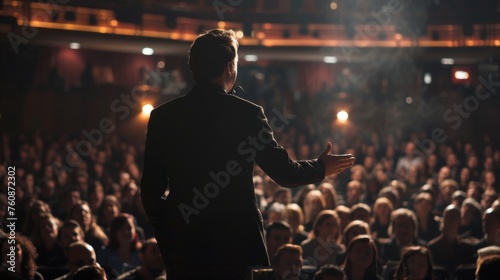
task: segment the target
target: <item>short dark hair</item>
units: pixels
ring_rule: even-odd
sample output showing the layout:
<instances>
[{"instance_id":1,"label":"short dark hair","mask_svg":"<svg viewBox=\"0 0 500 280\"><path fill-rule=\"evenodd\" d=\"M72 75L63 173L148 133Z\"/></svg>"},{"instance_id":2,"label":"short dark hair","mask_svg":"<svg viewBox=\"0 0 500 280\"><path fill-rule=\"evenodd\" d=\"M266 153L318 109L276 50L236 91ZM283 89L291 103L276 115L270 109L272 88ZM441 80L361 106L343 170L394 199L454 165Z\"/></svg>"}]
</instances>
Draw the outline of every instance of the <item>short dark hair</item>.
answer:
<instances>
[{"instance_id":1,"label":"short dark hair","mask_svg":"<svg viewBox=\"0 0 500 280\"><path fill-rule=\"evenodd\" d=\"M430 251L426 247L420 246L412 246L404 249L402 257L395 274L395 279L404 279L410 273L408 270L408 262L411 257L415 255L420 254L426 257L427 263L427 270L426 275L424 279L427 280L433 280L433 264Z\"/></svg>"},{"instance_id":2,"label":"short dark hair","mask_svg":"<svg viewBox=\"0 0 500 280\"><path fill-rule=\"evenodd\" d=\"M236 57L238 45L237 39L234 31L230 30L213 29L206 32L197 37L190 47L189 58L188 63L194 79L197 83L205 82L209 82L219 77L222 73L227 63L233 61Z\"/></svg>"},{"instance_id":3,"label":"short dark hair","mask_svg":"<svg viewBox=\"0 0 500 280\"><path fill-rule=\"evenodd\" d=\"M303 252L302 247L299 246L294 244L287 243L279 247L275 255L273 256L272 261L271 260L273 266L279 264L282 254L286 251L296 253L300 255L301 257Z\"/></svg>"},{"instance_id":4,"label":"short dark hair","mask_svg":"<svg viewBox=\"0 0 500 280\"><path fill-rule=\"evenodd\" d=\"M290 231L291 234L292 232L291 226L286 222L282 221L274 221L266 226L265 230L266 232L266 238L268 238L273 230L286 230Z\"/></svg>"},{"instance_id":5,"label":"short dark hair","mask_svg":"<svg viewBox=\"0 0 500 280\"><path fill-rule=\"evenodd\" d=\"M322 280L323 276L335 276L342 277L342 279L347 279L346 275L343 269L342 268L331 264L327 264L322 266L315 272L313 280Z\"/></svg>"}]
</instances>

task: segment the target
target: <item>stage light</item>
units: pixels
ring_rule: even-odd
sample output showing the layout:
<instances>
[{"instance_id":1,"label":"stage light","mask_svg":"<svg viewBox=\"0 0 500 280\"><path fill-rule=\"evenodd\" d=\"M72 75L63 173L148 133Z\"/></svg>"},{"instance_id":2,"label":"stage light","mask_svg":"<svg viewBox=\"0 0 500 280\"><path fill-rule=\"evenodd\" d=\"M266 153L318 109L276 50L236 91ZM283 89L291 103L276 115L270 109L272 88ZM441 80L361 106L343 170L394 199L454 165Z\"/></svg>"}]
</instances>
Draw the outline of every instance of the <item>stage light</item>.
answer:
<instances>
[{"instance_id":1,"label":"stage light","mask_svg":"<svg viewBox=\"0 0 500 280\"><path fill-rule=\"evenodd\" d=\"M458 80L467 80L469 77L469 73L465 71L464 71L459 70L454 72L454 77Z\"/></svg>"},{"instance_id":2,"label":"stage light","mask_svg":"<svg viewBox=\"0 0 500 280\"><path fill-rule=\"evenodd\" d=\"M337 10L338 6L338 4L336 2L332 1L330 5L331 10Z\"/></svg>"},{"instance_id":3,"label":"stage light","mask_svg":"<svg viewBox=\"0 0 500 280\"><path fill-rule=\"evenodd\" d=\"M263 40L265 37L265 33L263 32L259 32L257 33L257 37L259 40Z\"/></svg>"},{"instance_id":4,"label":"stage light","mask_svg":"<svg viewBox=\"0 0 500 280\"><path fill-rule=\"evenodd\" d=\"M152 48L146 47L142 49L142 54L145 55L151 55L155 52L154 51Z\"/></svg>"},{"instance_id":5,"label":"stage light","mask_svg":"<svg viewBox=\"0 0 500 280\"><path fill-rule=\"evenodd\" d=\"M325 56L323 59L324 62L327 63L332 64L337 63L338 60L337 57L333 56Z\"/></svg>"},{"instance_id":6,"label":"stage light","mask_svg":"<svg viewBox=\"0 0 500 280\"><path fill-rule=\"evenodd\" d=\"M244 56L244 60L248 62L254 62L258 60L258 59L257 55L249 54Z\"/></svg>"},{"instance_id":7,"label":"stage light","mask_svg":"<svg viewBox=\"0 0 500 280\"><path fill-rule=\"evenodd\" d=\"M224 29L226 25L227 24L223 21L219 21L218 24L218 28Z\"/></svg>"},{"instance_id":8,"label":"stage light","mask_svg":"<svg viewBox=\"0 0 500 280\"><path fill-rule=\"evenodd\" d=\"M442 58L441 61L442 64L445 65L453 65L454 63L454 59L452 58Z\"/></svg>"},{"instance_id":9,"label":"stage light","mask_svg":"<svg viewBox=\"0 0 500 280\"><path fill-rule=\"evenodd\" d=\"M341 122L345 122L347 121L349 116L347 112L344 110L342 110L337 113L337 119Z\"/></svg>"},{"instance_id":10,"label":"stage light","mask_svg":"<svg viewBox=\"0 0 500 280\"><path fill-rule=\"evenodd\" d=\"M407 97L405 100L407 104L412 104L413 102L413 98L411 97Z\"/></svg>"},{"instance_id":11,"label":"stage light","mask_svg":"<svg viewBox=\"0 0 500 280\"><path fill-rule=\"evenodd\" d=\"M399 41L403 39L403 35L399 33L397 33L394 35L394 39L398 41Z\"/></svg>"},{"instance_id":12,"label":"stage light","mask_svg":"<svg viewBox=\"0 0 500 280\"><path fill-rule=\"evenodd\" d=\"M432 77L430 73L425 73L424 76L424 83L428 85L429 83L430 85L432 81Z\"/></svg>"},{"instance_id":13,"label":"stage light","mask_svg":"<svg viewBox=\"0 0 500 280\"><path fill-rule=\"evenodd\" d=\"M237 31L236 32L236 36L239 40L240 39L244 37L244 35L243 31L239 30Z\"/></svg>"},{"instance_id":14,"label":"stage light","mask_svg":"<svg viewBox=\"0 0 500 280\"><path fill-rule=\"evenodd\" d=\"M157 64L157 66L159 69L163 69L165 66L165 62L163 61L159 61Z\"/></svg>"},{"instance_id":15,"label":"stage light","mask_svg":"<svg viewBox=\"0 0 500 280\"><path fill-rule=\"evenodd\" d=\"M110 21L110 25L113 27L116 27L118 25L118 21L115 19L114 19Z\"/></svg>"},{"instance_id":16,"label":"stage light","mask_svg":"<svg viewBox=\"0 0 500 280\"><path fill-rule=\"evenodd\" d=\"M74 42L70 43L69 47L72 49L76 50L80 48L80 44L77 42Z\"/></svg>"},{"instance_id":17,"label":"stage light","mask_svg":"<svg viewBox=\"0 0 500 280\"><path fill-rule=\"evenodd\" d=\"M142 114L146 116L149 116L151 112L154 108L151 104L146 104L142 106Z\"/></svg>"}]
</instances>

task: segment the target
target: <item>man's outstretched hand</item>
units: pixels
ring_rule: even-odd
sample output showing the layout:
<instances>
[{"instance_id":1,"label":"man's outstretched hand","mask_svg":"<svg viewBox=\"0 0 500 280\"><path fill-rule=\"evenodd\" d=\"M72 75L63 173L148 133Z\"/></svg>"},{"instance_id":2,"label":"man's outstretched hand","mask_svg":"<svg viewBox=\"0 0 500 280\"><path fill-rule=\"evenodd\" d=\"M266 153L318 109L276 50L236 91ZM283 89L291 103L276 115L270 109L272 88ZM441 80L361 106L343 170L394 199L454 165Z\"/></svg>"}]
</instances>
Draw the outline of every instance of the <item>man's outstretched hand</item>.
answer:
<instances>
[{"instance_id":1,"label":"man's outstretched hand","mask_svg":"<svg viewBox=\"0 0 500 280\"><path fill-rule=\"evenodd\" d=\"M328 143L326 148L321 154L318 159L324 163L325 167L325 177L340 173L346 169L352 167L354 164L355 159L352 154L343 154L339 155L329 154L332 148L332 144Z\"/></svg>"}]
</instances>

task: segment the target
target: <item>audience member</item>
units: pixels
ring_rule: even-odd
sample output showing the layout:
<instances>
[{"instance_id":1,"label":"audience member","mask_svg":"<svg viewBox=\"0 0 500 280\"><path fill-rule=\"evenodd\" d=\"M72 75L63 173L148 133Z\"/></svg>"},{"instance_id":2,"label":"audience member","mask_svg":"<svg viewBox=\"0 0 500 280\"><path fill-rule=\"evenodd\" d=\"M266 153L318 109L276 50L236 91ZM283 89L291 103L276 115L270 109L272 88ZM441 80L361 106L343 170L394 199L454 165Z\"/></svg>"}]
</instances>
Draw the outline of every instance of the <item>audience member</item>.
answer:
<instances>
[{"instance_id":1,"label":"audience member","mask_svg":"<svg viewBox=\"0 0 500 280\"><path fill-rule=\"evenodd\" d=\"M152 238L144 242L139 254L141 265L123 274L116 278L118 280L133 280L137 279L150 280L154 280L163 275L166 275L166 271L165 268L156 239Z\"/></svg>"},{"instance_id":2,"label":"audience member","mask_svg":"<svg viewBox=\"0 0 500 280\"><path fill-rule=\"evenodd\" d=\"M340 229L340 220L337 214L334 210L322 210L317 216L313 225L313 229L310 233L309 238L301 243L301 246L303 250L303 257L306 264L318 267L327 264L337 264L339 254L343 252L345 248L341 242L342 236Z\"/></svg>"},{"instance_id":3,"label":"audience member","mask_svg":"<svg viewBox=\"0 0 500 280\"><path fill-rule=\"evenodd\" d=\"M380 280L382 279L377 272L377 251L375 243L370 235L358 235L352 239L348 246L346 258L343 265L348 280L366 280L371 279Z\"/></svg>"},{"instance_id":4,"label":"audience member","mask_svg":"<svg viewBox=\"0 0 500 280\"><path fill-rule=\"evenodd\" d=\"M405 250L395 274L395 280L434 280L433 273L433 263L429 251L426 247L416 246L411 247L407 247Z\"/></svg>"},{"instance_id":5,"label":"audience member","mask_svg":"<svg viewBox=\"0 0 500 280\"><path fill-rule=\"evenodd\" d=\"M68 248L67 253L66 267L69 272L60 277L54 280L66 280L70 279L77 270L83 266L96 265L96 255L94 249L87 243L80 241L76 241L78 242L71 243Z\"/></svg>"},{"instance_id":6,"label":"audience member","mask_svg":"<svg viewBox=\"0 0 500 280\"><path fill-rule=\"evenodd\" d=\"M271 258L276 253L278 248L283 245L292 242L292 230L289 224L285 222L279 221L274 221L266 226L265 231L266 239L266 243L268 254Z\"/></svg>"}]
</instances>

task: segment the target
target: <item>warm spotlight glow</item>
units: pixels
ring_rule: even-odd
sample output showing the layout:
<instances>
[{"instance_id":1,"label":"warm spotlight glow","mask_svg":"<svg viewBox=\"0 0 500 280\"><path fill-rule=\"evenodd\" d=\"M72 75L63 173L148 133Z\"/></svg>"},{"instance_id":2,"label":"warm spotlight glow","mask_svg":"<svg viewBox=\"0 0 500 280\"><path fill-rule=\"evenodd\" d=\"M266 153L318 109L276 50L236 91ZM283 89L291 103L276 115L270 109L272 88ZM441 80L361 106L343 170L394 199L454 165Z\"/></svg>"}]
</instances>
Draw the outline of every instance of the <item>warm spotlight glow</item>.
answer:
<instances>
[{"instance_id":1,"label":"warm spotlight glow","mask_svg":"<svg viewBox=\"0 0 500 280\"><path fill-rule=\"evenodd\" d=\"M469 77L469 73L465 71L455 71L454 76L457 80L467 80Z\"/></svg>"},{"instance_id":2,"label":"warm spotlight glow","mask_svg":"<svg viewBox=\"0 0 500 280\"><path fill-rule=\"evenodd\" d=\"M244 56L244 60L250 62L254 62L258 60L258 59L257 55L249 54Z\"/></svg>"},{"instance_id":3,"label":"warm spotlight glow","mask_svg":"<svg viewBox=\"0 0 500 280\"><path fill-rule=\"evenodd\" d=\"M80 44L77 42L72 42L72 44L71 42L69 46L71 49L75 49L75 50L80 48Z\"/></svg>"},{"instance_id":4,"label":"warm spotlight glow","mask_svg":"<svg viewBox=\"0 0 500 280\"><path fill-rule=\"evenodd\" d=\"M325 56L323 59L323 60L325 63L329 63L332 64L337 63L338 60L337 57L333 56Z\"/></svg>"},{"instance_id":5,"label":"warm spotlight glow","mask_svg":"<svg viewBox=\"0 0 500 280\"><path fill-rule=\"evenodd\" d=\"M257 37L259 40L263 40L265 37L265 33L263 32L259 32L257 33Z\"/></svg>"},{"instance_id":6,"label":"warm spotlight glow","mask_svg":"<svg viewBox=\"0 0 500 280\"><path fill-rule=\"evenodd\" d=\"M151 112L154 108L151 104L145 104L144 106L143 104L142 110L142 114L146 116L149 116Z\"/></svg>"},{"instance_id":7,"label":"warm spotlight glow","mask_svg":"<svg viewBox=\"0 0 500 280\"><path fill-rule=\"evenodd\" d=\"M394 39L398 41L402 40L403 38L402 34L398 33L397 32L394 36Z\"/></svg>"},{"instance_id":8,"label":"warm spotlight glow","mask_svg":"<svg viewBox=\"0 0 500 280\"><path fill-rule=\"evenodd\" d=\"M240 30L236 31L236 36L239 40L240 39L244 37L244 32Z\"/></svg>"},{"instance_id":9,"label":"warm spotlight glow","mask_svg":"<svg viewBox=\"0 0 500 280\"><path fill-rule=\"evenodd\" d=\"M494 40L494 45L496 46L500 46L500 40Z\"/></svg>"},{"instance_id":10,"label":"warm spotlight glow","mask_svg":"<svg viewBox=\"0 0 500 280\"><path fill-rule=\"evenodd\" d=\"M342 110L337 113L337 119L341 122L345 122L347 121L349 116L347 112L344 110Z\"/></svg>"},{"instance_id":11,"label":"warm spotlight glow","mask_svg":"<svg viewBox=\"0 0 500 280\"><path fill-rule=\"evenodd\" d=\"M115 20L111 20L110 23L110 24L112 27L116 27L118 25L118 21L114 19Z\"/></svg>"},{"instance_id":12,"label":"warm spotlight glow","mask_svg":"<svg viewBox=\"0 0 500 280\"><path fill-rule=\"evenodd\" d=\"M337 10L338 6L338 4L336 2L332 1L330 5L331 10Z\"/></svg>"},{"instance_id":13,"label":"warm spotlight glow","mask_svg":"<svg viewBox=\"0 0 500 280\"><path fill-rule=\"evenodd\" d=\"M224 21L219 21L218 24L218 28L222 28L221 29L225 28L226 24Z\"/></svg>"},{"instance_id":14,"label":"warm spotlight glow","mask_svg":"<svg viewBox=\"0 0 500 280\"><path fill-rule=\"evenodd\" d=\"M412 104L413 102L413 98L411 97L407 97L405 100L407 104Z\"/></svg>"},{"instance_id":15,"label":"warm spotlight glow","mask_svg":"<svg viewBox=\"0 0 500 280\"><path fill-rule=\"evenodd\" d=\"M155 52L154 51L152 48L146 47L142 49L142 54L145 55L151 55Z\"/></svg>"},{"instance_id":16,"label":"warm spotlight glow","mask_svg":"<svg viewBox=\"0 0 500 280\"><path fill-rule=\"evenodd\" d=\"M163 61L159 61L157 64L157 66L159 69L163 69L165 66L165 62Z\"/></svg>"},{"instance_id":17,"label":"warm spotlight glow","mask_svg":"<svg viewBox=\"0 0 500 280\"><path fill-rule=\"evenodd\" d=\"M442 58L441 61L442 64L445 65L453 65L454 63L454 59L452 58Z\"/></svg>"},{"instance_id":18,"label":"warm spotlight glow","mask_svg":"<svg viewBox=\"0 0 500 280\"><path fill-rule=\"evenodd\" d=\"M427 84L431 84L432 80L432 77L430 73L425 73L424 76L424 83Z\"/></svg>"}]
</instances>

